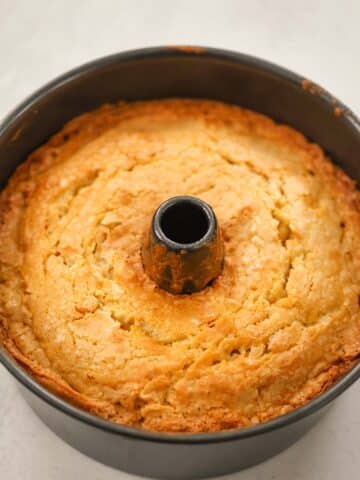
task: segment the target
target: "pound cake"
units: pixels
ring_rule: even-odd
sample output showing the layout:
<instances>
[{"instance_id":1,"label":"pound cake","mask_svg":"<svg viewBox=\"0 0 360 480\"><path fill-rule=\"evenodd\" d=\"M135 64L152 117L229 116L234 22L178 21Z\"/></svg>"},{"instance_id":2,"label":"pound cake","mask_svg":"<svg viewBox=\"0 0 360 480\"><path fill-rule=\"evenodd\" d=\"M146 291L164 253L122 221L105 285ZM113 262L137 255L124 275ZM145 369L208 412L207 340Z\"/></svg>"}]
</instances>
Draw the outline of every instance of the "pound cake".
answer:
<instances>
[{"instance_id":1,"label":"pound cake","mask_svg":"<svg viewBox=\"0 0 360 480\"><path fill-rule=\"evenodd\" d=\"M11 178L0 199L0 342L23 367L48 389L89 412L120 424L165 432L208 432L245 427L263 422L299 407L323 392L355 364L360 352L359 274L360 270L360 221L359 194L353 182L327 158L319 146L308 142L301 134L266 117L241 108L212 101L172 99L107 105L72 120L45 144L32 153ZM197 293L177 296L159 288L144 272L140 247L155 209L162 201L177 195L192 195L206 201L215 210L224 243L225 255L223 271L209 286Z\"/></svg>"}]
</instances>

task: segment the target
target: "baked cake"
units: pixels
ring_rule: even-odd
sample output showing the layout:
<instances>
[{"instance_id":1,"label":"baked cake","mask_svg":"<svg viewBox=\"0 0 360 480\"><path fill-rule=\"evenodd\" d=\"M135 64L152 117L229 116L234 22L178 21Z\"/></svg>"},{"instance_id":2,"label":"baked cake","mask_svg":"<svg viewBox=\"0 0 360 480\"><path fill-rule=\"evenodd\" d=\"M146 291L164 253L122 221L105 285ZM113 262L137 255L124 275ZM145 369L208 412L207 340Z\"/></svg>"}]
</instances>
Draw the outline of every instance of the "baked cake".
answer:
<instances>
[{"instance_id":1,"label":"baked cake","mask_svg":"<svg viewBox=\"0 0 360 480\"><path fill-rule=\"evenodd\" d=\"M207 432L246 427L285 414L320 394L356 363L360 350L359 276L360 268L360 221L359 194L351 180L327 158L319 146L308 142L301 134L266 117L241 108L211 101L173 99L156 101L107 105L70 121L62 130L30 155L11 178L0 199L0 340L11 355L47 388L76 405L106 419L131 426L166 432ZM194 195L212 206L217 216L225 246L224 270L208 288L190 295L173 295L157 287L144 272L140 254L142 238L159 203L175 195Z\"/></svg>"}]
</instances>

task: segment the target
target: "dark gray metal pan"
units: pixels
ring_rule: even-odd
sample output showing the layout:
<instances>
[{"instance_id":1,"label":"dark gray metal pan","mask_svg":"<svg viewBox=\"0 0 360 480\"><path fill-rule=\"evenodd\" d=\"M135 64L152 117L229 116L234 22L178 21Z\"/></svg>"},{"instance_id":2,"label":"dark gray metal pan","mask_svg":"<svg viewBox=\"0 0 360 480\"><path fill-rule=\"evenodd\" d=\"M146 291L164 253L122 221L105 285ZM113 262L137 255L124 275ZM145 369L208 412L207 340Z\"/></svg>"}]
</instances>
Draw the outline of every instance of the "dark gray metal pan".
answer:
<instances>
[{"instance_id":1,"label":"dark gray metal pan","mask_svg":"<svg viewBox=\"0 0 360 480\"><path fill-rule=\"evenodd\" d=\"M356 181L360 180L359 154L360 150L360 124L351 111L328 93L307 80L284 69L259 59L233 52L205 48L166 47L139 50L117 54L84 65L58 78L31 96L8 116L0 127L0 185L4 186L9 177L30 152L43 143L73 117L107 102L112 102L120 99L133 100L169 97L194 97L215 99L240 105L265 114L294 127L322 146L337 163ZM259 462L279 452L293 443L314 424L326 410L328 405L360 376L360 363L324 393L302 407L266 423L235 431L200 434L161 434L126 427L103 420L77 408L57 397L37 382L0 348L0 361L18 381L23 395L42 420L63 439L81 451L104 463L126 471L142 475L167 479L186 479L220 475L244 468Z\"/></svg>"}]
</instances>

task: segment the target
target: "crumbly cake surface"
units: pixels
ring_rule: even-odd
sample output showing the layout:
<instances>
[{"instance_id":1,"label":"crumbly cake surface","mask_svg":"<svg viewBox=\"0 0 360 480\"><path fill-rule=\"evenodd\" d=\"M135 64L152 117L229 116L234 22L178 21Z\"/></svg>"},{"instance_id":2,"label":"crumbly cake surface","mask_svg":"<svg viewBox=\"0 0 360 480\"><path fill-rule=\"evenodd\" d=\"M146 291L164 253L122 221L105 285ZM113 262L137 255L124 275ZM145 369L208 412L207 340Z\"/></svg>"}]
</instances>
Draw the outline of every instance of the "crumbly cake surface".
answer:
<instances>
[{"instance_id":1,"label":"crumbly cake surface","mask_svg":"<svg viewBox=\"0 0 360 480\"><path fill-rule=\"evenodd\" d=\"M12 178L0 198L0 339L10 353L49 389L90 412L119 423L157 431L178 432L202 432L238 428L262 422L292 410L322 392L352 366L360 353L360 316L359 312L360 232L359 195L352 182L328 160L318 146L308 143L301 134L255 113L213 101L165 100L106 106L71 121L45 145L33 152ZM222 273L211 286L196 294L175 296L159 289L144 273L140 253L141 242L155 208L168 197L186 194L197 196L212 205L219 220L225 245L225 265Z\"/></svg>"}]
</instances>

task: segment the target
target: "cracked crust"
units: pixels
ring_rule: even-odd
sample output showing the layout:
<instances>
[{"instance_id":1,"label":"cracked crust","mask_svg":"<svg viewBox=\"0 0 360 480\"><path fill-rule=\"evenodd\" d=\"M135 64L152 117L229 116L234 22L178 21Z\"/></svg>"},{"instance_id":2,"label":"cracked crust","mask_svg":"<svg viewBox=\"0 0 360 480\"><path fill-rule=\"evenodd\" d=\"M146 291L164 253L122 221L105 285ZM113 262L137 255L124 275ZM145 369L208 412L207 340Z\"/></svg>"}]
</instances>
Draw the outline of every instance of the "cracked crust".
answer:
<instances>
[{"instance_id":1,"label":"cracked crust","mask_svg":"<svg viewBox=\"0 0 360 480\"><path fill-rule=\"evenodd\" d=\"M360 265L359 243L360 235L359 194L352 181L326 158L322 150L294 130L248 110L211 101L169 100L107 106L74 119L19 167L0 197L0 339L12 355L46 387L79 406L112 421L157 431L180 432L206 432L250 426L290 411L322 392L354 365L360 351L359 277ZM141 239L154 210L164 199L181 194L197 195L214 207L225 241L226 259L223 273L210 287L194 295L174 296L157 288L143 272L140 255Z\"/></svg>"}]
</instances>

